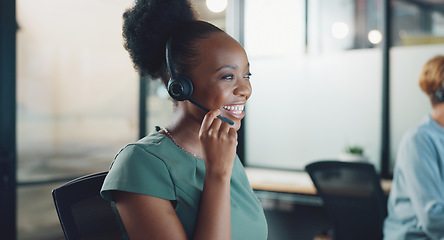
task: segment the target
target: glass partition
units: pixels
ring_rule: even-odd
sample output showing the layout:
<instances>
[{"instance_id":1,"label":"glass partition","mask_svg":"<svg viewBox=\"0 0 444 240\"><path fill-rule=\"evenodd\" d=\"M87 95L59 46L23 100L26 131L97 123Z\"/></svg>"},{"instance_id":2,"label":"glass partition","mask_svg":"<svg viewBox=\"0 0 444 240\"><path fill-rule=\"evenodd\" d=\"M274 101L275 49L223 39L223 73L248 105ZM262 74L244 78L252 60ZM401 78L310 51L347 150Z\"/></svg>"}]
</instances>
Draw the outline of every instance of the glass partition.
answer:
<instances>
[{"instance_id":1,"label":"glass partition","mask_svg":"<svg viewBox=\"0 0 444 240\"><path fill-rule=\"evenodd\" d=\"M377 21L380 13L374 1L367 1L368 5L360 5L362 1L309 1L306 7L304 1L294 1L290 0L268 1L247 0L245 6L245 46L250 59L252 75L253 94L246 107L246 149L247 165L280 168L303 169L307 163L319 160L340 159L347 146L361 146L368 160L378 168L380 164L380 152L382 53L378 46L380 39L375 40L368 34L373 30L378 30L381 23ZM259 37L259 29L263 33L263 37Z\"/></svg>"},{"instance_id":2,"label":"glass partition","mask_svg":"<svg viewBox=\"0 0 444 240\"><path fill-rule=\"evenodd\" d=\"M252 81L254 92L247 106L247 138L246 142L247 158L247 164L274 167L280 167L302 169L309 163L317 160L338 159L348 145L358 145L364 148L364 153L372 163L379 167L381 107L381 52L377 49L352 51L336 55L273 59L272 61L251 59L251 70L254 75Z\"/></svg>"},{"instance_id":3,"label":"glass partition","mask_svg":"<svg viewBox=\"0 0 444 240\"><path fill-rule=\"evenodd\" d=\"M115 155L124 144L137 139L138 76L122 44L121 28L123 11L133 3L128 1L26 0L17 0L17 20L19 27L17 35L17 131L18 169L17 173L19 185L18 192L18 239L55 239L63 236L51 195L51 189L77 176L108 169Z\"/></svg>"}]
</instances>

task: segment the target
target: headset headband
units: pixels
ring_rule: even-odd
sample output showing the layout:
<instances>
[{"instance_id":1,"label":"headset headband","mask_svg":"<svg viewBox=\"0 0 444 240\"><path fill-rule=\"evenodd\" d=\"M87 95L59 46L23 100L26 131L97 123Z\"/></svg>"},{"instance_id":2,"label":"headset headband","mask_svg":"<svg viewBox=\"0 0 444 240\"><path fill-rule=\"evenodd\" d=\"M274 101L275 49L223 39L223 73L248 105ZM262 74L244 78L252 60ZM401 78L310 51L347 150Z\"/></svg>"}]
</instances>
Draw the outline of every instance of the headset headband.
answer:
<instances>
[{"instance_id":1,"label":"headset headband","mask_svg":"<svg viewBox=\"0 0 444 240\"><path fill-rule=\"evenodd\" d=\"M166 48L166 63L168 72L170 76L170 78L175 79L175 76L176 78L173 68L172 70L172 65L170 63L170 59L172 59L171 49L172 47L172 36L170 36L167 41Z\"/></svg>"}]
</instances>

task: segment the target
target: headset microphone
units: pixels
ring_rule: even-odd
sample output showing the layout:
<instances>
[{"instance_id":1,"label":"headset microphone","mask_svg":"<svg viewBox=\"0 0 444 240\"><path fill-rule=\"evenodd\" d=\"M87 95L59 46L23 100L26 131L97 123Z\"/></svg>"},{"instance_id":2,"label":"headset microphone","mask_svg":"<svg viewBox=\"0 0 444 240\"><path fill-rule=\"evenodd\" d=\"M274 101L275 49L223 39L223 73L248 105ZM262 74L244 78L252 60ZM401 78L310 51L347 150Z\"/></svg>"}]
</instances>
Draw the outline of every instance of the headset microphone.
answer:
<instances>
[{"instance_id":1,"label":"headset microphone","mask_svg":"<svg viewBox=\"0 0 444 240\"><path fill-rule=\"evenodd\" d=\"M191 80L186 76L182 74L176 75L170 64L171 54L171 45L172 37L169 37L166 47L166 61L167 69L170 75L170 79L168 83L167 89L170 96L174 99L178 101L182 101L187 100L206 111L209 112L210 110L202 105L191 98L193 91L193 86ZM227 118L223 117L219 115L217 117L228 124L233 125L234 123L233 121Z\"/></svg>"}]
</instances>

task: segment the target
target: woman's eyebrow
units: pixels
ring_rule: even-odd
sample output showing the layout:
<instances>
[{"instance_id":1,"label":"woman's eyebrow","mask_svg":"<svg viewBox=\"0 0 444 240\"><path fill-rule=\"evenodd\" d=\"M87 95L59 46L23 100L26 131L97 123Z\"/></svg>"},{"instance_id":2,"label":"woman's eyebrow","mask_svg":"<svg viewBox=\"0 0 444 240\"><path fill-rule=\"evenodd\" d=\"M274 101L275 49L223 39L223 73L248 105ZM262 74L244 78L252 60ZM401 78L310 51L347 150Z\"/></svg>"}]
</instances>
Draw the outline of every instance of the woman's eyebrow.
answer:
<instances>
[{"instance_id":1,"label":"woman's eyebrow","mask_svg":"<svg viewBox=\"0 0 444 240\"><path fill-rule=\"evenodd\" d=\"M237 65L225 65L221 67L216 70L216 72L227 68L230 69L235 69L239 66Z\"/></svg>"}]
</instances>

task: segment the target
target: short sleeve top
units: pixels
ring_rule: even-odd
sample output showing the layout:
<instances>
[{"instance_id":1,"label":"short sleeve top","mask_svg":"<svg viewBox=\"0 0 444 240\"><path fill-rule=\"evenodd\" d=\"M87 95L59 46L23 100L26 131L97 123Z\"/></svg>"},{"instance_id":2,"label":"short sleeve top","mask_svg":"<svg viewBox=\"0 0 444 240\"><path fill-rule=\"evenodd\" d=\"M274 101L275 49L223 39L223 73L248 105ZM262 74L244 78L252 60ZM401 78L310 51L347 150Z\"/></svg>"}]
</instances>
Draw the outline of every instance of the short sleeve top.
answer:
<instances>
[{"instance_id":1,"label":"short sleeve top","mask_svg":"<svg viewBox=\"0 0 444 240\"><path fill-rule=\"evenodd\" d=\"M135 143L125 146L116 156L102 187L101 194L107 200L112 201L111 190L117 190L148 195L169 200L176 200L175 211L183 226L189 239L193 236L197 221L200 199L203 187L205 174L205 165L203 160L187 154L173 143L164 135L154 131L149 135ZM230 186L231 204L231 228L233 240L255 239L256 240L267 239L268 231L267 224L261 204L252 190L242 165L237 155L233 167Z\"/></svg>"}]
</instances>

